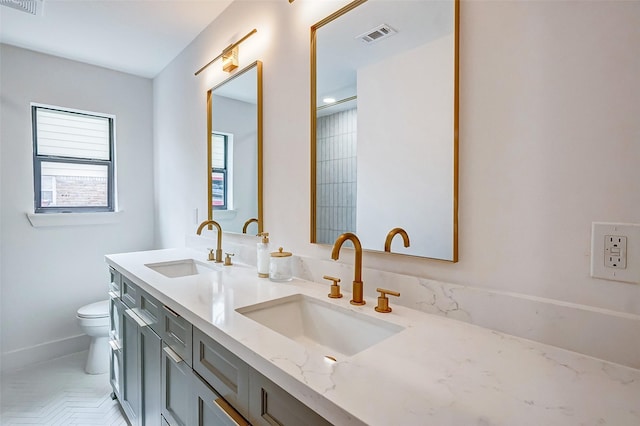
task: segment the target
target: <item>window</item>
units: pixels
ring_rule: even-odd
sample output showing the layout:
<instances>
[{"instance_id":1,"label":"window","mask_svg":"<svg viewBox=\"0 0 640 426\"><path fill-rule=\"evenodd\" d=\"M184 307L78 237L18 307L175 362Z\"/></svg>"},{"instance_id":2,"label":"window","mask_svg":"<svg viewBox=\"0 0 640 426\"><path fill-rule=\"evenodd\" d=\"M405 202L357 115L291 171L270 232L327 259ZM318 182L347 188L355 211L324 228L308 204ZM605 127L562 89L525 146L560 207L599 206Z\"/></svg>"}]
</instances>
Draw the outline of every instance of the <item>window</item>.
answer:
<instances>
[{"instance_id":1,"label":"window","mask_svg":"<svg viewBox=\"0 0 640 426\"><path fill-rule=\"evenodd\" d=\"M229 136L224 134L216 133L212 133L212 140L212 206L214 210L228 210L229 174L228 164L229 156Z\"/></svg>"},{"instance_id":2,"label":"window","mask_svg":"<svg viewBox=\"0 0 640 426\"><path fill-rule=\"evenodd\" d=\"M114 116L32 104L32 114L34 149L34 182L35 213L56 212L114 212Z\"/></svg>"}]
</instances>

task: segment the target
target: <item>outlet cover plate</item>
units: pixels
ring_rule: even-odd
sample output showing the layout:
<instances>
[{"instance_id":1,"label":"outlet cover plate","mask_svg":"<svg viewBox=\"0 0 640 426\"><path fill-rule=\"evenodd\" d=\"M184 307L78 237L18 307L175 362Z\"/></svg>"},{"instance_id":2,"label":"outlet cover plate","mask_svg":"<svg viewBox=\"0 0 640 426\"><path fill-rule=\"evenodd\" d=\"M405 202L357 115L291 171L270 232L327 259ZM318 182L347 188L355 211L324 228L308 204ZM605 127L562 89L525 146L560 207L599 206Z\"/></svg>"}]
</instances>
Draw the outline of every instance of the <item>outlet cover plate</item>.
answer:
<instances>
[{"instance_id":1,"label":"outlet cover plate","mask_svg":"<svg viewBox=\"0 0 640 426\"><path fill-rule=\"evenodd\" d=\"M595 278L640 284L640 225L633 224L595 222L592 225L591 256L591 276ZM626 238L625 257L626 263L623 269L618 265L615 267L607 266L607 237L616 236Z\"/></svg>"}]
</instances>

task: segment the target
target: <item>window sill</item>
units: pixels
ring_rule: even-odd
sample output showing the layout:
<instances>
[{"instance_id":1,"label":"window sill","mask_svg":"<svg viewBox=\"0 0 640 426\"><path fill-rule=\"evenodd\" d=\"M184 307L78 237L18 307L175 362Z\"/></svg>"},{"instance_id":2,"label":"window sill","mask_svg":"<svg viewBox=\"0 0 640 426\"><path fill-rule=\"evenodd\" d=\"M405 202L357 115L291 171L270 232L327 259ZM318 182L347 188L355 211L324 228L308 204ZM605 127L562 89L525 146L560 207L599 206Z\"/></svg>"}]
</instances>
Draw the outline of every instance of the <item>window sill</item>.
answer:
<instances>
[{"instance_id":1,"label":"window sill","mask_svg":"<svg viewBox=\"0 0 640 426\"><path fill-rule=\"evenodd\" d=\"M43 227L76 226L111 224L119 222L121 218L122 211L116 212L105 212L83 213L26 213L28 219L34 228Z\"/></svg>"}]
</instances>

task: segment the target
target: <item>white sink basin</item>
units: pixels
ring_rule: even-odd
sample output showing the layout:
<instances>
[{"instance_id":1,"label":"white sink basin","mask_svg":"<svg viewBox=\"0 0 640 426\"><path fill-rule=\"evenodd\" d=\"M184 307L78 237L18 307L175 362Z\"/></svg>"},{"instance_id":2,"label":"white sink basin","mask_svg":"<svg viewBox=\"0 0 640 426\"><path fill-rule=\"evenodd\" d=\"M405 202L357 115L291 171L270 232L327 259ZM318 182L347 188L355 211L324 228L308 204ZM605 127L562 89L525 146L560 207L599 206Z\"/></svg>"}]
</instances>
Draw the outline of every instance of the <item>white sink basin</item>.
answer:
<instances>
[{"instance_id":1,"label":"white sink basin","mask_svg":"<svg viewBox=\"0 0 640 426\"><path fill-rule=\"evenodd\" d=\"M324 355L338 360L358 353L401 331L404 327L317 299L300 294L294 295L236 309L236 311L261 324L297 342L314 351L321 351Z\"/></svg>"},{"instance_id":2,"label":"white sink basin","mask_svg":"<svg viewBox=\"0 0 640 426\"><path fill-rule=\"evenodd\" d=\"M183 259L181 260L169 261L150 264L145 264L145 266L169 278L175 278L199 274L203 274L215 272L216 270L214 265L192 259Z\"/></svg>"}]
</instances>

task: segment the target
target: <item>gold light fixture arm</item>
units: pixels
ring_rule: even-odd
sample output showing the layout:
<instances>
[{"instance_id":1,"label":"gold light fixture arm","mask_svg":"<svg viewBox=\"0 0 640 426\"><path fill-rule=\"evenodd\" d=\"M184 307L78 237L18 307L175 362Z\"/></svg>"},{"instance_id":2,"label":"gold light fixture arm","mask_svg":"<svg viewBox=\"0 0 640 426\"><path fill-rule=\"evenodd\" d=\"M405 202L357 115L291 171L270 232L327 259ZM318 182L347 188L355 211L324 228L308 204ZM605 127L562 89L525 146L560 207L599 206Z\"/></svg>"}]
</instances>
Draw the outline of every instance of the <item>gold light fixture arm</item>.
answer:
<instances>
[{"instance_id":1,"label":"gold light fixture arm","mask_svg":"<svg viewBox=\"0 0 640 426\"><path fill-rule=\"evenodd\" d=\"M386 239L384 249L385 252L391 252L391 244L393 239L395 235L400 234L403 239L405 249L410 246L410 241L407 232L401 228L397 227L388 232Z\"/></svg>"},{"instance_id":2,"label":"gold light fixture arm","mask_svg":"<svg viewBox=\"0 0 640 426\"><path fill-rule=\"evenodd\" d=\"M254 29L248 33L238 41L228 46L217 56L208 63L195 72L196 77L198 75L213 63L227 53L236 47L248 38L257 32L257 29Z\"/></svg>"}]
</instances>

